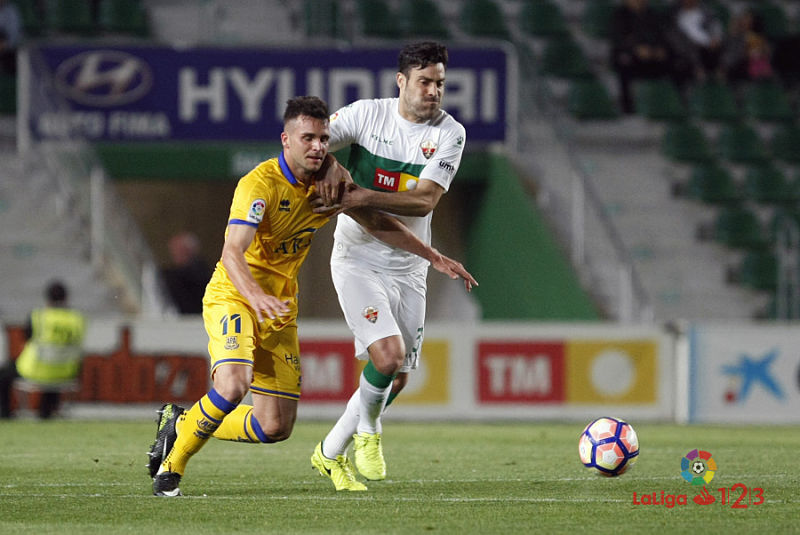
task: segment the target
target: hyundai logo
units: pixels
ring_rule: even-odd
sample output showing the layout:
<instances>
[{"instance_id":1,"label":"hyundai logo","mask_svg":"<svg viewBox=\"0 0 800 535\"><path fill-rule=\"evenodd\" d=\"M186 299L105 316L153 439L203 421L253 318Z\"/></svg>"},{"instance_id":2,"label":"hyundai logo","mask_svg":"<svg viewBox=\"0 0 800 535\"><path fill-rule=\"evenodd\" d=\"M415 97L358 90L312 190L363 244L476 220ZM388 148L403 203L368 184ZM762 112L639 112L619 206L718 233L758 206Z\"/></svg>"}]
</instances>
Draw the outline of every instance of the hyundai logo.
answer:
<instances>
[{"instance_id":1,"label":"hyundai logo","mask_svg":"<svg viewBox=\"0 0 800 535\"><path fill-rule=\"evenodd\" d=\"M148 65L138 57L125 52L109 50L94 50L81 53L65 60L56 69L55 74L56 84L59 90L70 99L82 105L97 107L121 106L138 100L148 93L153 83L153 75Z\"/></svg>"}]
</instances>

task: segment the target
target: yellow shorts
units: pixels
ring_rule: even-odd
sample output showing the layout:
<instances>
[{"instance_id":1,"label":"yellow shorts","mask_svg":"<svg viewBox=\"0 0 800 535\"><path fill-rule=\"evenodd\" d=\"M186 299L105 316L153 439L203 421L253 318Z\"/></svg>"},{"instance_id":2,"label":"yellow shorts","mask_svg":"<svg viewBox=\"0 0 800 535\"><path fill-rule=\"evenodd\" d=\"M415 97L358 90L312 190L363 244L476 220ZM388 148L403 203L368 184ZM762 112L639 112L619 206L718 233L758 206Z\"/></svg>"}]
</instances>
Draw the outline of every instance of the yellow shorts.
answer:
<instances>
[{"instance_id":1,"label":"yellow shorts","mask_svg":"<svg viewBox=\"0 0 800 535\"><path fill-rule=\"evenodd\" d=\"M296 400L300 398L301 386L301 370L299 354L299 344L296 324L287 325L280 330L275 330L268 319L260 325L250 308L239 302L231 301L210 304L206 303L203 314L204 324L209 337L208 349L211 360L211 376L219 365L231 364L252 366L253 370L252 393L269 395Z\"/></svg>"}]
</instances>

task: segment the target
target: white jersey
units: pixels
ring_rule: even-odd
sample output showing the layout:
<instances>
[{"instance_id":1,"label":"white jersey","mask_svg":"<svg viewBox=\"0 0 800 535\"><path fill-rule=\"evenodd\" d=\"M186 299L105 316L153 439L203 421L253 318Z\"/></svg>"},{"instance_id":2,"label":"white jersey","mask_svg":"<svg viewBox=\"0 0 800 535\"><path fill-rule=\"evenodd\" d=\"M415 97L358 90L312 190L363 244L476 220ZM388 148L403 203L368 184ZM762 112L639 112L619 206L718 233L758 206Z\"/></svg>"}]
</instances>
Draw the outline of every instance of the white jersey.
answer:
<instances>
[{"instance_id":1,"label":"white jersey","mask_svg":"<svg viewBox=\"0 0 800 535\"><path fill-rule=\"evenodd\" d=\"M355 182L360 186L380 191L396 192L414 189L421 180L432 180L447 191L460 163L466 136L464 127L442 109L436 118L421 124L411 122L398 115L398 97L385 99L360 100L337 111L330 118L330 151L336 151L349 145L351 150L347 166ZM347 256L376 270L408 273L428 266L428 261L403 250L392 247L374 238L349 216L342 214L338 217L334 238L347 249ZM424 217L398 216L418 238L427 244L431 241L431 212Z\"/></svg>"}]
</instances>

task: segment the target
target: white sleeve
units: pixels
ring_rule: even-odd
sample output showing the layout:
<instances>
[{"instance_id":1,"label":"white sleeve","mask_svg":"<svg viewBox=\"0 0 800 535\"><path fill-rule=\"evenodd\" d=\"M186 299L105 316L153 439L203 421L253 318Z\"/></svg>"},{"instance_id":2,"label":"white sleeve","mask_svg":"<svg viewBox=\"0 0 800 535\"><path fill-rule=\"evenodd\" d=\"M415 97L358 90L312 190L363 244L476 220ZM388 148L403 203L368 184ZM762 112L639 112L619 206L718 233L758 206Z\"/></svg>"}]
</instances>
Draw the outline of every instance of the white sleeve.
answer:
<instances>
[{"instance_id":1,"label":"white sleeve","mask_svg":"<svg viewBox=\"0 0 800 535\"><path fill-rule=\"evenodd\" d=\"M439 146L430 160L425 166L420 174L420 180L426 179L434 181L447 191L459 167L466 139L465 129L459 123L455 123L454 127L443 130Z\"/></svg>"},{"instance_id":2,"label":"white sleeve","mask_svg":"<svg viewBox=\"0 0 800 535\"><path fill-rule=\"evenodd\" d=\"M329 151L334 152L346 147L357 141L362 104L358 101L340 109L330 116L329 124L330 138Z\"/></svg>"}]
</instances>

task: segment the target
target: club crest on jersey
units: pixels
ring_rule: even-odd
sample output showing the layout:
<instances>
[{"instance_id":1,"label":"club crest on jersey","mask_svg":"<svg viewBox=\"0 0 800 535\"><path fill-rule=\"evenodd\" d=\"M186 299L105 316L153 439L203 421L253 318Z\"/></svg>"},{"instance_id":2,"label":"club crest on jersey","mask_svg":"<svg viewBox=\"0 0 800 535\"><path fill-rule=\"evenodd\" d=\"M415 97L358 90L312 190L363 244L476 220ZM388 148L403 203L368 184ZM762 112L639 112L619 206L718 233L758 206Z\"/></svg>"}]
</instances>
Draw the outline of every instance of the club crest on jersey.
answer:
<instances>
[{"instance_id":1,"label":"club crest on jersey","mask_svg":"<svg viewBox=\"0 0 800 535\"><path fill-rule=\"evenodd\" d=\"M252 203L247 216L247 221L253 223L259 223L262 221L264 214L266 205L264 199L255 199Z\"/></svg>"},{"instance_id":2,"label":"club crest on jersey","mask_svg":"<svg viewBox=\"0 0 800 535\"><path fill-rule=\"evenodd\" d=\"M425 140L420 144L420 148L423 154L426 159L430 159L434 154L437 148L437 144L430 140Z\"/></svg>"},{"instance_id":3,"label":"club crest on jersey","mask_svg":"<svg viewBox=\"0 0 800 535\"><path fill-rule=\"evenodd\" d=\"M224 347L227 350L234 350L239 348L239 346L237 336L228 336L227 338L226 336L226 341Z\"/></svg>"},{"instance_id":4,"label":"club crest on jersey","mask_svg":"<svg viewBox=\"0 0 800 535\"><path fill-rule=\"evenodd\" d=\"M371 323L376 323L378 316L378 311L375 307L369 306L363 310L363 316Z\"/></svg>"}]
</instances>

